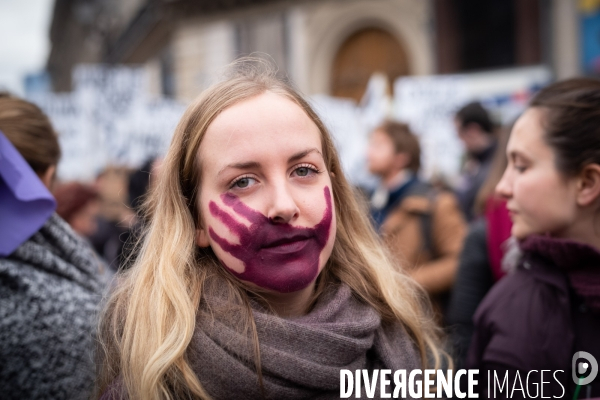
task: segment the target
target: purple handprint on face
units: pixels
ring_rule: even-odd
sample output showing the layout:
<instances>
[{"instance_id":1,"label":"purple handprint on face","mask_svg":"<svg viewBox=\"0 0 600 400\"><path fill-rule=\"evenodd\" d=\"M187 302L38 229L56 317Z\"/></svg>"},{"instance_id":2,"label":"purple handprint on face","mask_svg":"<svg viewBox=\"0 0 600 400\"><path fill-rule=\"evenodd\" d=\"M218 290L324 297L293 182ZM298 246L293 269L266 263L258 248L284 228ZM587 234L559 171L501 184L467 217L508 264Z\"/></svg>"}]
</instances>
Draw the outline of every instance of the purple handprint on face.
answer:
<instances>
[{"instance_id":1,"label":"purple handprint on face","mask_svg":"<svg viewBox=\"0 0 600 400\"><path fill-rule=\"evenodd\" d=\"M300 290L308 286L316 277L319 271L319 257L328 240L332 219L332 206L330 190L325 186L324 193L327 207L321 220L314 228L295 227L287 223L277 223L245 205L237 196L228 193L221 195L222 202L251 223L249 227L239 223L213 201L209 204L209 211L239 237L240 244L233 244L221 237L210 227L209 232L210 236L222 249L241 261L246 267L241 274L224 265L230 272L241 280L247 281L261 287L283 293L288 293Z\"/></svg>"}]
</instances>

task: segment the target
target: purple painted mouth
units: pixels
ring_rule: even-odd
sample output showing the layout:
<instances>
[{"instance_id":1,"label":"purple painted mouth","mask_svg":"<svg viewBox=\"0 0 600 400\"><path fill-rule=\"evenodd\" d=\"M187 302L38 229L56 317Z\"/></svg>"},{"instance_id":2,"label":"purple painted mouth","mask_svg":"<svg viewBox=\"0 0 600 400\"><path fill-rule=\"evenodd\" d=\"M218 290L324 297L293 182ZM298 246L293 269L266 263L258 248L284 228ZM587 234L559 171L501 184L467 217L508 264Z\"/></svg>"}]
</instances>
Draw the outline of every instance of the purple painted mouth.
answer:
<instances>
[{"instance_id":1,"label":"purple painted mouth","mask_svg":"<svg viewBox=\"0 0 600 400\"><path fill-rule=\"evenodd\" d=\"M311 238L310 236L299 234L294 234L290 235L283 235L285 236L267 243L263 247L263 249L268 249L276 247L284 247L295 244L302 243Z\"/></svg>"},{"instance_id":2,"label":"purple painted mouth","mask_svg":"<svg viewBox=\"0 0 600 400\"><path fill-rule=\"evenodd\" d=\"M318 276L319 257L328 240L332 217L331 195L328 187L324 187L324 194L327 206L321 221L314 228L295 227L287 223L277 223L245 205L237 196L230 194L223 194L221 198L224 204L232 208L234 212L251 222L249 227L239 223L215 203L211 201L209 205L209 211L232 231L239 238L240 244L233 244L218 235L213 229L209 228L209 235L222 249L241 261L245 267L244 272L237 273L222 262L229 271L240 279L253 283L261 287L283 293L293 292L307 287Z\"/></svg>"}]
</instances>

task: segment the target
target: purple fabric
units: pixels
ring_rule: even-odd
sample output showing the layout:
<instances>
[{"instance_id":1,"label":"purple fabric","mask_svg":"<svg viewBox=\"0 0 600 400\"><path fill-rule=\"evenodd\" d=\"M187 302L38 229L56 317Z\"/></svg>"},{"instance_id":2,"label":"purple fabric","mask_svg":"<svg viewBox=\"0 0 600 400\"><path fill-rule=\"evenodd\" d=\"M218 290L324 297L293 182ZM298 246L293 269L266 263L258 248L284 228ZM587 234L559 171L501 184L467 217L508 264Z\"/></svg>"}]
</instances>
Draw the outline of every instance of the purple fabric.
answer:
<instances>
[{"instance_id":1,"label":"purple fabric","mask_svg":"<svg viewBox=\"0 0 600 400\"><path fill-rule=\"evenodd\" d=\"M490 197L486 203L485 214L485 218L487 221L487 242L488 258L495 283L507 273L502 268L502 259L504 256L504 250L503 245L511 237L512 222L509 215L505 200L498 199L494 197Z\"/></svg>"},{"instance_id":2,"label":"purple fabric","mask_svg":"<svg viewBox=\"0 0 600 400\"><path fill-rule=\"evenodd\" d=\"M544 236L534 235L526 238L520 242L520 247L524 252L537 255L550 260L559 268L566 273L572 287L578 295L585 299L586 304L596 312L600 314L600 272L598 268L600 265L600 252L594 247L590 245L567 239L561 239Z\"/></svg>"},{"instance_id":3,"label":"purple fabric","mask_svg":"<svg viewBox=\"0 0 600 400\"><path fill-rule=\"evenodd\" d=\"M25 160L3 133L0 130L0 257L8 256L42 227L55 210L56 202L51 194Z\"/></svg>"},{"instance_id":4,"label":"purple fabric","mask_svg":"<svg viewBox=\"0 0 600 400\"><path fill-rule=\"evenodd\" d=\"M536 370L566 371L557 375L565 389L552 383L544 392L546 397L571 398L576 386L571 377L572 356L577 351L585 351L600 359L600 342L597 337L600 330L599 296L600 290L600 252L592 246L571 240L554 238L546 236L532 235L520 241L519 246L523 253L516 270L503 278L492 288L479 307L474 317L475 329L465 368L480 369L480 376L487 376L486 370L496 370L499 376L504 376L503 370L520 371L524 387L526 372ZM597 397L600 392L600 386L593 381L590 385L592 391L591 396ZM509 376L509 388L515 380ZM537 380L529 378L529 385ZM479 397L493 398L486 395Z\"/></svg>"}]
</instances>

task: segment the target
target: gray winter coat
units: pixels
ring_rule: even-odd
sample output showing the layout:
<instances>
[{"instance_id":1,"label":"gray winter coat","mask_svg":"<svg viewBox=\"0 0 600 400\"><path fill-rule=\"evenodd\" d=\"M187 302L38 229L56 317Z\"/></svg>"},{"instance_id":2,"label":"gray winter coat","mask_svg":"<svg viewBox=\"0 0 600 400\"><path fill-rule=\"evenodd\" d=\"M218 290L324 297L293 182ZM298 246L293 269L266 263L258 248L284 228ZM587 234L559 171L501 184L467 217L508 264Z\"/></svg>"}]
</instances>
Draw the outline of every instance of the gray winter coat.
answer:
<instances>
[{"instance_id":1,"label":"gray winter coat","mask_svg":"<svg viewBox=\"0 0 600 400\"><path fill-rule=\"evenodd\" d=\"M93 348L96 319L106 279L102 264L87 244L73 232L61 218L54 213L41 229L6 258L0 258L0 398L5 399L82 399L90 397L94 380Z\"/></svg>"}]
</instances>

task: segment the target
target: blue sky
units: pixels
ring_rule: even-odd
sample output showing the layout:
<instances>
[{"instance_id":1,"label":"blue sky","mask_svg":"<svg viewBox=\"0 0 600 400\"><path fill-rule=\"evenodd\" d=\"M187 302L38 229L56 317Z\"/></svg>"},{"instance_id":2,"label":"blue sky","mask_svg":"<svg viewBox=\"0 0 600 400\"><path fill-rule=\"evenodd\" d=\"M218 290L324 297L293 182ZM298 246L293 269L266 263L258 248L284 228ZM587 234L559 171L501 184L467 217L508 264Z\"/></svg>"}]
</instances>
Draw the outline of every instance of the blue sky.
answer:
<instances>
[{"instance_id":1,"label":"blue sky","mask_svg":"<svg viewBox=\"0 0 600 400\"><path fill-rule=\"evenodd\" d=\"M8 90L18 95L24 95L22 81L24 74L42 70L45 66L50 46L49 39L49 30L54 0L0 0L0 90Z\"/></svg>"}]
</instances>

